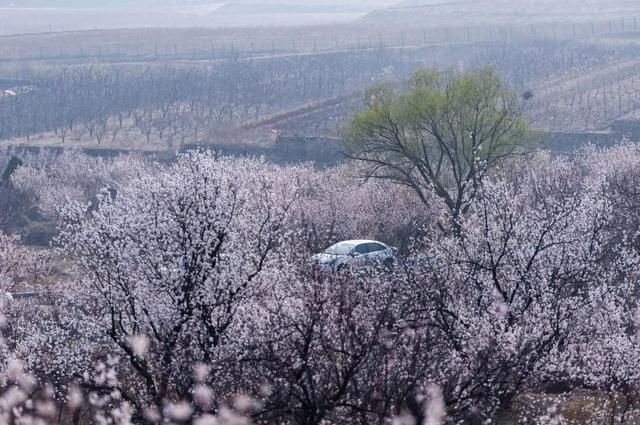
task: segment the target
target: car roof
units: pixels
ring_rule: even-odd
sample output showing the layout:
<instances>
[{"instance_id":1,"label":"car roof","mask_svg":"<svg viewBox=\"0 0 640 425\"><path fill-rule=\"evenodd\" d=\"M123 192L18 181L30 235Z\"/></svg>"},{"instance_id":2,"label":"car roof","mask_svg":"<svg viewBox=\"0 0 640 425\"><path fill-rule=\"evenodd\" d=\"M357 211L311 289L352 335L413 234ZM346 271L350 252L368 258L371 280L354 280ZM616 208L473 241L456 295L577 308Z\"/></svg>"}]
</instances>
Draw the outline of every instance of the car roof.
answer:
<instances>
[{"instance_id":1,"label":"car roof","mask_svg":"<svg viewBox=\"0 0 640 425\"><path fill-rule=\"evenodd\" d=\"M383 243L378 241L372 240L359 239L357 240L347 240L336 243L335 245L341 244L354 246L367 243L373 243L380 244L385 246L387 245Z\"/></svg>"}]
</instances>

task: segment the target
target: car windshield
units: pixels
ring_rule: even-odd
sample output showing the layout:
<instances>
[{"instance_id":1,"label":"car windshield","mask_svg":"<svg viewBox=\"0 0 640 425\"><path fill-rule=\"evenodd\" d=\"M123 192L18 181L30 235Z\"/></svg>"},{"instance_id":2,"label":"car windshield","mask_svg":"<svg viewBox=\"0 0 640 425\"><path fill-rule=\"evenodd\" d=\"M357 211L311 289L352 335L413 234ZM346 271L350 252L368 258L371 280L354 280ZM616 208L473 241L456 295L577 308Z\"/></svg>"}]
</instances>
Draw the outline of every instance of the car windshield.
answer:
<instances>
[{"instance_id":1,"label":"car windshield","mask_svg":"<svg viewBox=\"0 0 640 425\"><path fill-rule=\"evenodd\" d=\"M346 255L350 253L354 246L354 245L346 243L337 243L328 248L323 252L327 254L338 255Z\"/></svg>"}]
</instances>

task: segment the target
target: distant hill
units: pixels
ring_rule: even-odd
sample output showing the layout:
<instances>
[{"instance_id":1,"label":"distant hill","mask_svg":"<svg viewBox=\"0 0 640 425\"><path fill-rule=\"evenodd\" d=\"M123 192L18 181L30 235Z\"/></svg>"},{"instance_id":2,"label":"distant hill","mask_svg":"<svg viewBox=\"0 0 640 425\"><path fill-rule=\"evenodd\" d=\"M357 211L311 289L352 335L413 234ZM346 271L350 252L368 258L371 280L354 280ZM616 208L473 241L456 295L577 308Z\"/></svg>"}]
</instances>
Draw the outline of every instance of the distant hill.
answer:
<instances>
[{"instance_id":1,"label":"distant hill","mask_svg":"<svg viewBox=\"0 0 640 425\"><path fill-rule=\"evenodd\" d=\"M0 7L5 8L45 8L49 9L68 8L93 9L98 8L123 7L134 7L132 8L154 6L158 7L167 6L181 6L204 5L215 3L220 3L223 1L201 0L108 0L0 0Z\"/></svg>"},{"instance_id":2,"label":"distant hill","mask_svg":"<svg viewBox=\"0 0 640 425\"><path fill-rule=\"evenodd\" d=\"M103 7L124 6L129 5L133 2L130 0L0 0L0 7L5 8L92 8Z\"/></svg>"},{"instance_id":3,"label":"distant hill","mask_svg":"<svg viewBox=\"0 0 640 425\"><path fill-rule=\"evenodd\" d=\"M154 6L159 7L174 7L195 6L225 3L229 9L251 7L257 12L264 10L271 12L275 10L292 13L307 12L329 13L356 10L362 10L369 11L377 7L382 7L393 4L395 0L268 0L0 0L0 8L46 8L50 9L63 8L84 8L88 9L108 7L130 7L134 8Z\"/></svg>"},{"instance_id":4,"label":"distant hill","mask_svg":"<svg viewBox=\"0 0 640 425\"><path fill-rule=\"evenodd\" d=\"M104 29L149 28L224 27L301 26L327 25L352 23L374 9L384 8L393 4L398 0L0 0L0 35Z\"/></svg>"},{"instance_id":5,"label":"distant hill","mask_svg":"<svg viewBox=\"0 0 640 425\"><path fill-rule=\"evenodd\" d=\"M354 0L349 1L341 0L307 1L293 0L241 0L227 1L221 0L225 5L220 8L217 13L225 13L229 14L242 13L260 14L261 13L284 13L289 14L312 13L363 13L371 11L378 7L382 8L391 4L391 0L372 0L374 1Z\"/></svg>"},{"instance_id":6,"label":"distant hill","mask_svg":"<svg viewBox=\"0 0 640 425\"><path fill-rule=\"evenodd\" d=\"M359 21L368 26L421 27L463 26L470 25L498 25L529 24L537 22L584 22L627 17L640 16L640 2L627 0L464 0L404 0L391 7L374 11Z\"/></svg>"}]
</instances>

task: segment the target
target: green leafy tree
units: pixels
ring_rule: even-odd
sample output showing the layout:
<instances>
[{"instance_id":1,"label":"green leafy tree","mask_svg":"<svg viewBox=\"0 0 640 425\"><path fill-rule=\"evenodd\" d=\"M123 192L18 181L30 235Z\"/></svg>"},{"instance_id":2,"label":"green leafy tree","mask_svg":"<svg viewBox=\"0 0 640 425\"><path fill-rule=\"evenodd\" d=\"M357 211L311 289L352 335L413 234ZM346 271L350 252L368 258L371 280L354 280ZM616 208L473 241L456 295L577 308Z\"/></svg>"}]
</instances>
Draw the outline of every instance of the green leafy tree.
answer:
<instances>
[{"instance_id":1,"label":"green leafy tree","mask_svg":"<svg viewBox=\"0 0 640 425\"><path fill-rule=\"evenodd\" d=\"M463 74L446 75L436 71L419 71L406 81L401 91L389 84L377 85L366 92L368 107L353 117L343 133L348 156L364 163L367 178L388 179L412 188L424 203L428 203L432 192L444 201L455 224L479 191L483 179L504 159L513 154L530 140L528 125L522 114L528 97L519 95L508 87L494 70L486 68Z\"/></svg>"}]
</instances>

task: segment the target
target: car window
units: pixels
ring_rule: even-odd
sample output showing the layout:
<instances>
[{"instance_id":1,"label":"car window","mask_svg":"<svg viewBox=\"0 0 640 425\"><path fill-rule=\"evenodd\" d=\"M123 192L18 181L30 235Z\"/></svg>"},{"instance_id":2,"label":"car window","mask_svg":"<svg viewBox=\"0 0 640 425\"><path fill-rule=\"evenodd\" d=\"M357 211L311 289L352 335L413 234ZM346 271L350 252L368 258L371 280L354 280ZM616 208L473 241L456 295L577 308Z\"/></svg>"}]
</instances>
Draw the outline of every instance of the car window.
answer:
<instances>
[{"instance_id":1,"label":"car window","mask_svg":"<svg viewBox=\"0 0 640 425\"><path fill-rule=\"evenodd\" d=\"M385 246L378 243L364 243L357 246L356 246L355 250L357 253L364 254L385 250Z\"/></svg>"},{"instance_id":2,"label":"car window","mask_svg":"<svg viewBox=\"0 0 640 425\"><path fill-rule=\"evenodd\" d=\"M350 253L353 247L353 245L345 243L337 243L328 248L324 251L326 254L339 255L346 255Z\"/></svg>"},{"instance_id":3,"label":"car window","mask_svg":"<svg viewBox=\"0 0 640 425\"><path fill-rule=\"evenodd\" d=\"M373 252L382 251L386 249L387 248L383 245L378 243L369 243L369 252Z\"/></svg>"},{"instance_id":4,"label":"car window","mask_svg":"<svg viewBox=\"0 0 640 425\"><path fill-rule=\"evenodd\" d=\"M371 244L366 243L362 243L362 244L357 245L354 250L356 252L360 254L366 254L370 252L371 252L369 246Z\"/></svg>"}]
</instances>

